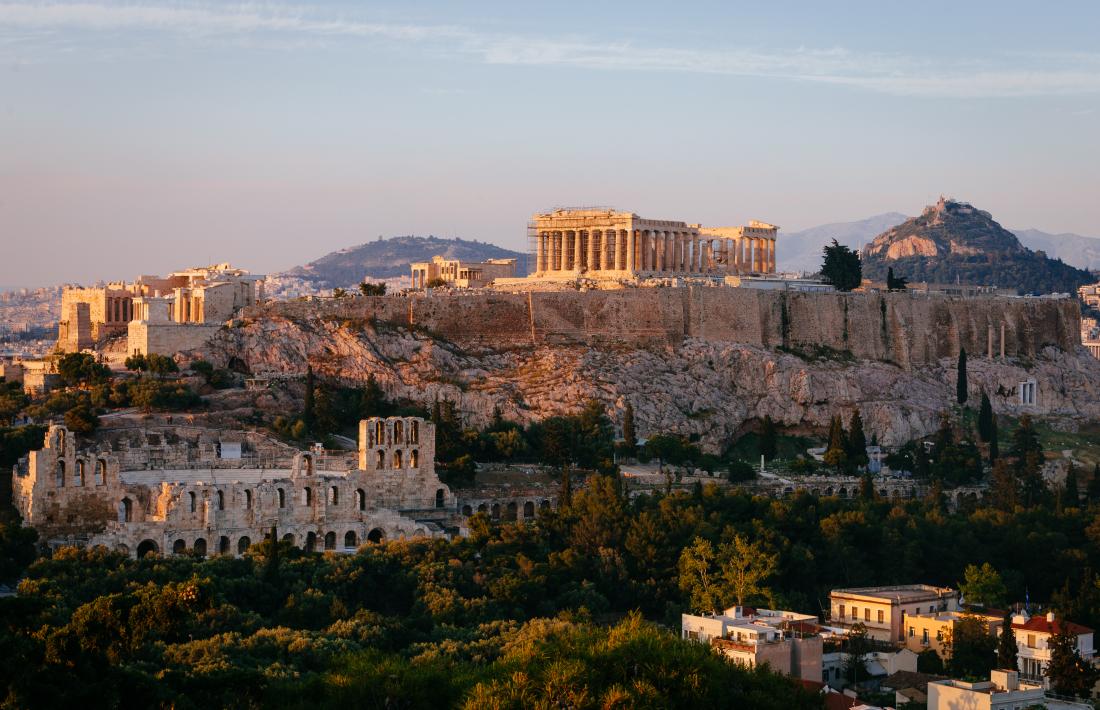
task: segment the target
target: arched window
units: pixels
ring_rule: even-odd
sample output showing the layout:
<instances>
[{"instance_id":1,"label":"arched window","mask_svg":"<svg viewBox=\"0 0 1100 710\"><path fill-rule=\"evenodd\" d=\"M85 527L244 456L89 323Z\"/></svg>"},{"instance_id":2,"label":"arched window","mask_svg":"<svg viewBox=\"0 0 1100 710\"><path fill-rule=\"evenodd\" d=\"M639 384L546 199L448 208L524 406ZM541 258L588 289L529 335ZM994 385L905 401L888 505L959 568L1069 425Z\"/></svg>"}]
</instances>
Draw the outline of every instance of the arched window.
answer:
<instances>
[{"instance_id":1,"label":"arched window","mask_svg":"<svg viewBox=\"0 0 1100 710\"><path fill-rule=\"evenodd\" d=\"M216 493L216 498L217 510L222 511L224 510L224 495L223 491L219 490Z\"/></svg>"},{"instance_id":2,"label":"arched window","mask_svg":"<svg viewBox=\"0 0 1100 710\"><path fill-rule=\"evenodd\" d=\"M197 502L196 494L192 491L193 492L189 492L189 506L192 513L196 512Z\"/></svg>"},{"instance_id":3,"label":"arched window","mask_svg":"<svg viewBox=\"0 0 1100 710\"><path fill-rule=\"evenodd\" d=\"M295 545L295 537L292 533L287 533L282 537L282 542L288 543L292 546Z\"/></svg>"},{"instance_id":4,"label":"arched window","mask_svg":"<svg viewBox=\"0 0 1100 710\"><path fill-rule=\"evenodd\" d=\"M302 497L303 505L307 507L312 505L312 492L311 488L307 487L303 489Z\"/></svg>"},{"instance_id":5,"label":"arched window","mask_svg":"<svg viewBox=\"0 0 1100 710\"><path fill-rule=\"evenodd\" d=\"M399 444L404 443L403 438L404 431L403 430L403 422L399 421L394 421L394 443Z\"/></svg>"},{"instance_id":6,"label":"arched window","mask_svg":"<svg viewBox=\"0 0 1100 710\"><path fill-rule=\"evenodd\" d=\"M159 549L155 541L148 539L141 542L138 546L136 552L138 559L144 558L149 555L156 555L159 553Z\"/></svg>"},{"instance_id":7,"label":"arched window","mask_svg":"<svg viewBox=\"0 0 1100 710\"><path fill-rule=\"evenodd\" d=\"M385 468L385 454L383 449L378 449L376 457L376 468L381 470Z\"/></svg>"},{"instance_id":8,"label":"arched window","mask_svg":"<svg viewBox=\"0 0 1100 710\"><path fill-rule=\"evenodd\" d=\"M377 544L381 542L384 538L384 532L380 529L376 528L371 530L368 534L367 539L369 543Z\"/></svg>"},{"instance_id":9,"label":"arched window","mask_svg":"<svg viewBox=\"0 0 1100 710\"><path fill-rule=\"evenodd\" d=\"M472 509L470 505L464 505L462 508L462 515L468 517L472 515L473 513Z\"/></svg>"},{"instance_id":10,"label":"arched window","mask_svg":"<svg viewBox=\"0 0 1100 710\"><path fill-rule=\"evenodd\" d=\"M104 485L106 482L106 472L107 466L105 460L101 459L96 461L95 478L95 485Z\"/></svg>"},{"instance_id":11,"label":"arched window","mask_svg":"<svg viewBox=\"0 0 1100 710\"><path fill-rule=\"evenodd\" d=\"M59 489L65 486L65 463L63 460L59 460L57 464L56 475L56 484Z\"/></svg>"},{"instance_id":12,"label":"arched window","mask_svg":"<svg viewBox=\"0 0 1100 710\"><path fill-rule=\"evenodd\" d=\"M393 468L398 469L402 468L402 450L395 450L393 454Z\"/></svg>"},{"instance_id":13,"label":"arched window","mask_svg":"<svg viewBox=\"0 0 1100 710\"><path fill-rule=\"evenodd\" d=\"M336 546L336 536L335 532L327 532L324 538L324 550L335 550Z\"/></svg>"},{"instance_id":14,"label":"arched window","mask_svg":"<svg viewBox=\"0 0 1100 710\"><path fill-rule=\"evenodd\" d=\"M186 545L184 539L177 539L173 545L173 554L180 555L184 553L186 549Z\"/></svg>"},{"instance_id":15,"label":"arched window","mask_svg":"<svg viewBox=\"0 0 1100 710\"><path fill-rule=\"evenodd\" d=\"M358 547L357 534L353 531L349 531L345 534L344 541L344 547L353 549Z\"/></svg>"},{"instance_id":16,"label":"arched window","mask_svg":"<svg viewBox=\"0 0 1100 710\"><path fill-rule=\"evenodd\" d=\"M339 488L336 486L331 486L329 493L329 505L335 506L339 504Z\"/></svg>"},{"instance_id":17,"label":"arched window","mask_svg":"<svg viewBox=\"0 0 1100 710\"><path fill-rule=\"evenodd\" d=\"M483 503L478 505L478 509L477 509L479 513L483 513L488 512L488 508L487 504Z\"/></svg>"},{"instance_id":18,"label":"arched window","mask_svg":"<svg viewBox=\"0 0 1100 710\"><path fill-rule=\"evenodd\" d=\"M308 532L306 536L305 549L308 552L314 552L316 548L317 536L315 532Z\"/></svg>"},{"instance_id":19,"label":"arched window","mask_svg":"<svg viewBox=\"0 0 1100 710\"><path fill-rule=\"evenodd\" d=\"M127 497L122 500L120 504L120 522L132 522L133 518L133 505L131 500Z\"/></svg>"},{"instance_id":20,"label":"arched window","mask_svg":"<svg viewBox=\"0 0 1100 710\"><path fill-rule=\"evenodd\" d=\"M200 556L205 557L207 553L207 544L204 538L199 538L194 541L193 549L196 554Z\"/></svg>"},{"instance_id":21,"label":"arched window","mask_svg":"<svg viewBox=\"0 0 1100 710\"><path fill-rule=\"evenodd\" d=\"M375 441L380 445L385 445L384 426L384 422L381 420L377 420L375 424Z\"/></svg>"},{"instance_id":22,"label":"arched window","mask_svg":"<svg viewBox=\"0 0 1100 710\"><path fill-rule=\"evenodd\" d=\"M540 510L546 511L551 509L551 505L550 501L546 500L542 500L539 505Z\"/></svg>"},{"instance_id":23,"label":"arched window","mask_svg":"<svg viewBox=\"0 0 1100 710\"><path fill-rule=\"evenodd\" d=\"M435 497L435 507L440 508L444 507L445 499L445 492L442 488L436 490Z\"/></svg>"},{"instance_id":24,"label":"arched window","mask_svg":"<svg viewBox=\"0 0 1100 710\"><path fill-rule=\"evenodd\" d=\"M410 443L415 444L419 443L418 421L414 420L411 423L411 430Z\"/></svg>"},{"instance_id":25,"label":"arched window","mask_svg":"<svg viewBox=\"0 0 1100 710\"><path fill-rule=\"evenodd\" d=\"M251 490L246 489L244 493L245 493L245 508L250 510L253 506L253 495Z\"/></svg>"},{"instance_id":26,"label":"arched window","mask_svg":"<svg viewBox=\"0 0 1100 710\"><path fill-rule=\"evenodd\" d=\"M410 451L409 463L409 467L414 469L418 468L418 449L414 449Z\"/></svg>"},{"instance_id":27,"label":"arched window","mask_svg":"<svg viewBox=\"0 0 1100 710\"><path fill-rule=\"evenodd\" d=\"M227 536L222 536L219 538L218 549L219 554L228 554L230 551L230 538Z\"/></svg>"},{"instance_id":28,"label":"arched window","mask_svg":"<svg viewBox=\"0 0 1100 710\"><path fill-rule=\"evenodd\" d=\"M505 521L513 522L517 520L517 514L518 508L517 503L513 501L508 503L505 510Z\"/></svg>"},{"instance_id":29,"label":"arched window","mask_svg":"<svg viewBox=\"0 0 1100 710\"><path fill-rule=\"evenodd\" d=\"M281 509L285 508L286 500L285 492L283 488L277 488L278 507Z\"/></svg>"},{"instance_id":30,"label":"arched window","mask_svg":"<svg viewBox=\"0 0 1100 710\"><path fill-rule=\"evenodd\" d=\"M307 476L312 475L314 471L313 466L313 461L311 456L305 455L303 458L305 473Z\"/></svg>"},{"instance_id":31,"label":"arched window","mask_svg":"<svg viewBox=\"0 0 1100 710\"><path fill-rule=\"evenodd\" d=\"M85 484L85 462L79 458L76 463L76 468L75 485L82 488Z\"/></svg>"},{"instance_id":32,"label":"arched window","mask_svg":"<svg viewBox=\"0 0 1100 710\"><path fill-rule=\"evenodd\" d=\"M500 520L501 512L501 507L499 503L493 503L491 509L491 518L494 520Z\"/></svg>"},{"instance_id":33,"label":"arched window","mask_svg":"<svg viewBox=\"0 0 1100 710\"><path fill-rule=\"evenodd\" d=\"M355 495L355 500L357 509L361 511L365 511L365 492L361 489L357 489Z\"/></svg>"},{"instance_id":34,"label":"arched window","mask_svg":"<svg viewBox=\"0 0 1100 710\"><path fill-rule=\"evenodd\" d=\"M251 545L250 538L246 536L239 538L237 545L237 554L244 554L248 550Z\"/></svg>"},{"instance_id":35,"label":"arched window","mask_svg":"<svg viewBox=\"0 0 1100 710\"><path fill-rule=\"evenodd\" d=\"M533 518L535 515L535 505L533 501L528 501L524 503L523 514L525 519L529 518Z\"/></svg>"}]
</instances>

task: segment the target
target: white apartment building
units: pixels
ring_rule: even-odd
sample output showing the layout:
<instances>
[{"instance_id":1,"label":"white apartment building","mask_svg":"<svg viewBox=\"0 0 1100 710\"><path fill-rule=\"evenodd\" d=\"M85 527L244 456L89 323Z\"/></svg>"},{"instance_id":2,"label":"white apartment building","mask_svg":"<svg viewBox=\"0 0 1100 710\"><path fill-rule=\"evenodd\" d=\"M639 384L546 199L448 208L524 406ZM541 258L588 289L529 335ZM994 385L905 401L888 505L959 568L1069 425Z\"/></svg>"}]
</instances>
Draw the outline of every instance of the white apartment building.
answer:
<instances>
[{"instance_id":1,"label":"white apartment building","mask_svg":"<svg viewBox=\"0 0 1100 710\"><path fill-rule=\"evenodd\" d=\"M1045 671L1050 662L1051 656L1050 642L1051 637L1062 632L1064 626L1077 637L1077 648L1082 658L1093 661L1095 654L1093 629L1071 622L1057 620L1053 613L1032 617L1024 612L1013 616L1011 625L1017 641L1020 677L1026 681L1040 684L1049 688L1049 681L1045 675Z\"/></svg>"},{"instance_id":2,"label":"white apartment building","mask_svg":"<svg viewBox=\"0 0 1100 710\"><path fill-rule=\"evenodd\" d=\"M774 671L801 679L819 681L822 676L822 642L816 617L795 612L736 606L726 609L722 614L682 615L682 638L709 644L715 650L730 658L736 663L749 667L767 664Z\"/></svg>"}]
</instances>

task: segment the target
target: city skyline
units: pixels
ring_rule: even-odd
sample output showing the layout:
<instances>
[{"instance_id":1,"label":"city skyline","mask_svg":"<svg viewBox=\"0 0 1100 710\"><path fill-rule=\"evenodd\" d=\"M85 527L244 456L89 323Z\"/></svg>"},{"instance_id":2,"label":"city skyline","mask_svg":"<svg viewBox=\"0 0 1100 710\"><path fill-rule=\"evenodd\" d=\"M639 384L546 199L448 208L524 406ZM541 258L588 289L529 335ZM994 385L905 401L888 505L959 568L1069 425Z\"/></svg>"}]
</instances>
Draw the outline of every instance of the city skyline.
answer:
<instances>
[{"instance_id":1,"label":"city skyline","mask_svg":"<svg viewBox=\"0 0 1100 710\"><path fill-rule=\"evenodd\" d=\"M1100 86L1100 53L1095 52L1098 9L1085 3L1065 3L1054 12L1020 4L935 5L904 9L857 3L840 10L793 4L764 11L701 3L678 9L647 4L521 8L495 2L461 10L439 2L408 8L395 4L225 4L0 2L0 66L5 86L0 113L0 232L22 246L0 265L0 287L25 287L162 272L181 263L230 261L258 273L278 271L383 235L434 234L487 241L521 250L529 214L556 204L610 204L661 220L691 215L711 225L766 220L788 231L895 211L912 215L944 193L973 203L1007 226L1100 236L1100 207L1088 195L1098 176L1100 141L1094 129Z\"/></svg>"}]
</instances>

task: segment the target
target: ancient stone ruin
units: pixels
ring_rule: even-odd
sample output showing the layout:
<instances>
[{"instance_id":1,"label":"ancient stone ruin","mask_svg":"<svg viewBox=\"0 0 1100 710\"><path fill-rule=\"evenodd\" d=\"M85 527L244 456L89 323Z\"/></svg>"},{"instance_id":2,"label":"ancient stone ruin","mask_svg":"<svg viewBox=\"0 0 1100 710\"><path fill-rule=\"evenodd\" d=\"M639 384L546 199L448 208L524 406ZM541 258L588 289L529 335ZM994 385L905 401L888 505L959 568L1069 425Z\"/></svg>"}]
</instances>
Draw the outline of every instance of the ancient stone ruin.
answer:
<instances>
[{"instance_id":1,"label":"ancient stone ruin","mask_svg":"<svg viewBox=\"0 0 1100 710\"><path fill-rule=\"evenodd\" d=\"M371 418L360 422L359 453L295 449L256 432L231 432L183 426L107 430L94 440L81 440L61 424L50 426L41 449L33 451L13 468L13 500L26 525L35 527L49 544L101 545L139 557L152 553L240 554L276 530L280 538L308 550L356 550L361 544L418 536L441 536L456 529L456 501L450 489L440 481L434 470L434 424L416 417Z\"/></svg>"}]
</instances>

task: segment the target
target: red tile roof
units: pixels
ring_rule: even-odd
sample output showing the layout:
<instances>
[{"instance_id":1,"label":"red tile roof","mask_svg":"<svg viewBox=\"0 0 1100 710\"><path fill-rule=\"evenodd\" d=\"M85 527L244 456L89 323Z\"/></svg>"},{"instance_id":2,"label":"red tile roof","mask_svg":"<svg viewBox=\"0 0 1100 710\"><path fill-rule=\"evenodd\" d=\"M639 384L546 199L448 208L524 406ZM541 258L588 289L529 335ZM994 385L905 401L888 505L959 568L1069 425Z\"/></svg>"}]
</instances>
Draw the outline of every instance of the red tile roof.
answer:
<instances>
[{"instance_id":1,"label":"red tile roof","mask_svg":"<svg viewBox=\"0 0 1100 710\"><path fill-rule=\"evenodd\" d=\"M1062 632L1062 624L1071 634L1078 635L1093 633L1093 629L1082 625L1071 622L1063 622L1056 619L1054 622L1048 622L1045 616L1033 616L1024 624L1013 623L1012 628L1017 629L1054 634L1058 634Z\"/></svg>"}]
</instances>

